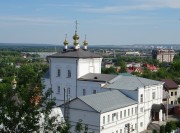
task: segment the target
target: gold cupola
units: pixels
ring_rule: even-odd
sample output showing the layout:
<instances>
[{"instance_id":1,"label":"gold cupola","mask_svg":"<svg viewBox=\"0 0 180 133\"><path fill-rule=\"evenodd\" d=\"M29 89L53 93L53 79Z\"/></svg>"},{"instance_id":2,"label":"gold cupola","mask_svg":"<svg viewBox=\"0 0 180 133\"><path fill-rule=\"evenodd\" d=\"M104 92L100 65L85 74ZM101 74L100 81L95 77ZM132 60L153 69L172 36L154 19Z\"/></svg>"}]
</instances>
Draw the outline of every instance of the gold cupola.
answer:
<instances>
[{"instance_id":1,"label":"gold cupola","mask_svg":"<svg viewBox=\"0 0 180 133\"><path fill-rule=\"evenodd\" d=\"M68 45L69 42L67 40L67 33L66 35L64 43L63 41L64 45Z\"/></svg>"},{"instance_id":2,"label":"gold cupola","mask_svg":"<svg viewBox=\"0 0 180 133\"><path fill-rule=\"evenodd\" d=\"M75 50L79 49L79 40L78 42L79 38L79 37L77 33L77 24L78 24L76 19L76 28L74 36L73 37L74 41L73 45L74 43L74 49L77 49Z\"/></svg>"},{"instance_id":3,"label":"gold cupola","mask_svg":"<svg viewBox=\"0 0 180 133\"><path fill-rule=\"evenodd\" d=\"M84 49L85 50L87 50L88 41L87 43L86 38L86 34L85 36L85 40L83 41Z\"/></svg>"}]
</instances>

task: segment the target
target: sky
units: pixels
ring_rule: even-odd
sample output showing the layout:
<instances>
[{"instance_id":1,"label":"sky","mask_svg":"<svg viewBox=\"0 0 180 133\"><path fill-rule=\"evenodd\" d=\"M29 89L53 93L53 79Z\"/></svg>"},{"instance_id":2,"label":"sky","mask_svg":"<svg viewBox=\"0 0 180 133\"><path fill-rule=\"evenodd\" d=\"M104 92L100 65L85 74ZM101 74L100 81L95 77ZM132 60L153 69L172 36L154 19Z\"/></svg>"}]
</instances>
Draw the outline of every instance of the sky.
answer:
<instances>
[{"instance_id":1,"label":"sky","mask_svg":"<svg viewBox=\"0 0 180 133\"><path fill-rule=\"evenodd\" d=\"M73 41L72 37L75 32L75 21L78 20L77 31L80 38L79 41L81 45L85 38L85 33L89 45L118 45L147 44L180 44L180 0L0 0L0 43L30 43L53 44L62 45L65 38L65 34L67 34L67 40L69 41L69 45L73 45Z\"/></svg>"}]
</instances>

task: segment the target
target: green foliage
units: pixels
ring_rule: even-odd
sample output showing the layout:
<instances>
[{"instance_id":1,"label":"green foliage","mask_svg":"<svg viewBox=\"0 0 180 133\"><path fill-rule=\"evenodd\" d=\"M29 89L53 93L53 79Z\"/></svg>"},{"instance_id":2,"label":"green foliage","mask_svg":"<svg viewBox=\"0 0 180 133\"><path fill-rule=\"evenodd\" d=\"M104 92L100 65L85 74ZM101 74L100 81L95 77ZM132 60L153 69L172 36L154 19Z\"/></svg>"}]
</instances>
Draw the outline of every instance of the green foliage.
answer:
<instances>
[{"instance_id":1,"label":"green foliage","mask_svg":"<svg viewBox=\"0 0 180 133\"><path fill-rule=\"evenodd\" d=\"M157 133L157 130L153 129L153 133Z\"/></svg>"},{"instance_id":2,"label":"green foliage","mask_svg":"<svg viewBox=\"0 0 180 133\"><path fill-rule=\"evenodd\" d=\"M165 127L165 131L168 133L170 133L177 128L176 123L177 122L171 121L169 122L167 122Z\"/></svg>"},{"instance_id":3,"label":"green foliage","mask_svg":"<svg viewBox=\"0 0 180 133\"><path fill-rule=\"evenodd\" d=\"M160 127L160 133L166 133L165 130L165 126L163 125L161 126Z\"/></svg>"},{"instance_id":4,"label":"green foliage","mask_svg":"<svg viewBox=\"0 0 180 133\"><path fill-rule=\"evenodd\" d=\"M117 72L116 72L114 67L109 67L111 68L102 68L101 72L105 74L117 74Z\"/></svg>"}]
</instances>

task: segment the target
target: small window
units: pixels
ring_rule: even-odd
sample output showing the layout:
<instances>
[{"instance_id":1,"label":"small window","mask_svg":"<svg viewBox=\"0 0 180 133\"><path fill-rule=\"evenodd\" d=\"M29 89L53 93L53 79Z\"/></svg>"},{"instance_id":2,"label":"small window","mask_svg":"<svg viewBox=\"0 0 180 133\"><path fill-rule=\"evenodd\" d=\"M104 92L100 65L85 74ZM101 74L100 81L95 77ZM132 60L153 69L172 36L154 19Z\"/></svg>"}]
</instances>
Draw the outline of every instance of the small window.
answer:
<instances>
[{"instance_id":1,"label":"small window","mask_svg":"<svg viewBox=\"0 0 180 133\"><path fill-rule=\"evenodd\" d=\"M140 110L140 112L143 112L143 107L141 107Z\"/></svg>"},{"instance_id":2,"label":"small window","mask_svg":"<svg viewBox=\"0 0 180 133\"><path fill-rule=\"evenodd\" d=\"M139 113L137 111L137 107L135 107L135 114Z\"/></svg>"},{"instance_id":3,"label":"small window","mask_svg":"<svg viewBox=\"0 0 180 133\"><path fill-rule=\"evenodd\" d=\"M142 123L141 121L140 126L143 127L143 122Z\"/></svg>"},{"instance_id":4,"label":"small window","mask_svg":"<svg viewBox=\"0 0 180 133\"><path fill-rule=\"evenodd\" d=\"M175 96L177 96L177 92L175 92Z\"/></svg>"},{"instance_id":5,"label":"small window","mask_svg":"<svg viewBox=\"0 0 180 133\"><path fill-rule=\"evenodd\" d=\"M57 94L60 94L60 86L58 86L57 89Z\"/></svg>"},{"instance_id":6,"label":"small window","mask_svg":"<svg viewBox=\"0 0 180 133\"><path fill-rule=\"evenodd\" d=\"M152 99L156 99L156 93L154 91L152 94Z\"/></svg>"},{"instance_id":7,"label":"small window","mask_svg":"<svg viewBox=\"0 0 180 133\"><path fill-rule=\"evenodd\" d=\"M134 127L136 131L137 128L137 124L136 123Z\"/></svg>"},{"instance_id":8,"label":"small window","mask_svg":"<svg viewBox=\"0 0 180 133\"><path fill-rule=\"evenodd\" d=\"M61 70L59 69L57 69L57 77L60 77L61 73Z\"/></svg>"},{"instance_id":9,"label":"small window","mask_svg":"<svg viewBox=\"0 0 180 133\"><path fill-rule=\"evenodd\" d=\"M116 113L113 113L112 116L112 120L113 122L116 115Z\"/></svg>"},{"instance_id":10,"label":"small window","mask_svg":"<svg viewBox=\"0 0 180 133\"><path fill-rule=\"evenodd\" d=\"M171 104L173 104L173 101L171 101Z\"/></svg>"},{"instance_id":11,"label":"small window","mask_svg":"<svg viewBox=\"0 0 180 133\"><path fill-rule=\"evenodd\" d=\"M93 90L93 94L96 94L96 90Z\"/></svg>"},{"instance_id":12,"label":"small window","mask_svg":"<svg viewBox=\"0 0 180 133\"><path fill-rule=\"evenodd\" d=\"M143 102L143 94L141 94L140 97L140 102Z\"/></svg>"},{"instance_id":13,"label":"small window","mask_svg":"<svg viewBox=\"0 0 180 133\"><path fill-rule=\"evenodd\" d=\"M118 111L116 114L116 120L118 120Z\"/></svg>"},{"instance_id":14,"label":"small window","mask_svg":"<svg viewBox=\"0 0 180 133\"><path fill-rule=\"evenodd\" d=\"M108 124L110 121L110 115L108 115Z\"/></svg>"},{"instance_id":15,"label":"small window","mask_svg":"<svg viewBox=\"0 0 180 133\"><path fill-rule=\"evenodd\" d=\"M116 133L118 133L118 130L116 130Z\"/></svg>"},{"instance_id":16,"label":"small window","mask_svg":"<svg viewBox=\"0 0 180 133\"><path fill-rule=\"evenodd\" d=\"M131 110L131 114L133 115L134 114L133 111L133 107Z\"/></svg>"},{"instance_id":17,"label":"small window","mask_svg":"<svg viewBox=\"0 0 180 133\"><path fill-rule=\"evenodd\" d=\"M83 96L87 95L86 94L86 89L83 89Z\"/></svg>"},{"instance_id":18,"label":"small window","mask_svg":"<svg viewBox=\"0 0 180 133\"><path fill-rule=\"evenodd\" d=\"M173 92L171 92L171 96L173 96Z\"/></svg>"},{"instance_id":19,"label":"small window","mask_svg":"<svg viewBox=\"0 0 180 133\"><path fill-rule=\"evenodd\" d=\"M105 124L105 116L103 116L103 124Z\"/></svg>"},{"instance_id":20,"label":"small window","mask_svg":"<svg viewBox=\"0 0 180 133\"><path fill-rule=\"evenodd\" d=\"M66 71L69 72L67 74L67 78L71 78L71 70Z\"/></svg>"},{"instance_id":21,"label":"small window","mask_svg":"<svg viewBox=\"0 0 180 133\"><path fill-rule=\"evenodd\" d=\"M126 117L126 110L124 110L124 117Z\"/></svg>"},{"instance_id":22,"label":"small window","mask_svg":"<svg viewBox=\"0 0 180 133\"><path fill-rule=\"evenodd\" d=\"M130 116L130 109L128 109L128 116Z\"/></svg>"},{"instance_id":23,"label":"small window","mask_svg":"<svg viewBox=\"0 0 180 133\"><path fill-rule=\"evenodd\" d=\"M122 133L122 129L120 129L120 133Z\"/></svg>"},{"instance_id":24,"label":"small window","mask_svg":"<svg viewBox=\"0 0 180 133\"><path fill-rule=\"evenodd\" d=\"M120 119L122 119L122 111L120 111Z\"/></svg>"}]
</instances>

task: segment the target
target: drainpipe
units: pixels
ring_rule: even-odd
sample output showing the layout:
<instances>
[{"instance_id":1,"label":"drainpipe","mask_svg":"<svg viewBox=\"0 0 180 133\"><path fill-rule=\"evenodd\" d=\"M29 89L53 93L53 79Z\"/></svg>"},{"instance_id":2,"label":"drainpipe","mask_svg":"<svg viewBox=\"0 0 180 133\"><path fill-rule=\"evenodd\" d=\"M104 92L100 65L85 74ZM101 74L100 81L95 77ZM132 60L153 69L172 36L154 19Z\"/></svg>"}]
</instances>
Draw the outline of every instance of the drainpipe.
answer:
<instances>
[{"instance_id":1,"label":"drainpipe","mask_svg":"<svg viewBox=\"0 0 180 133\"><path fill-rule=\"evenodd\" d=\"M77 96L77 80L78 76L77 72L78 72L77 59L76 60L76 98Z\"/></svg>"}]
</instances>

